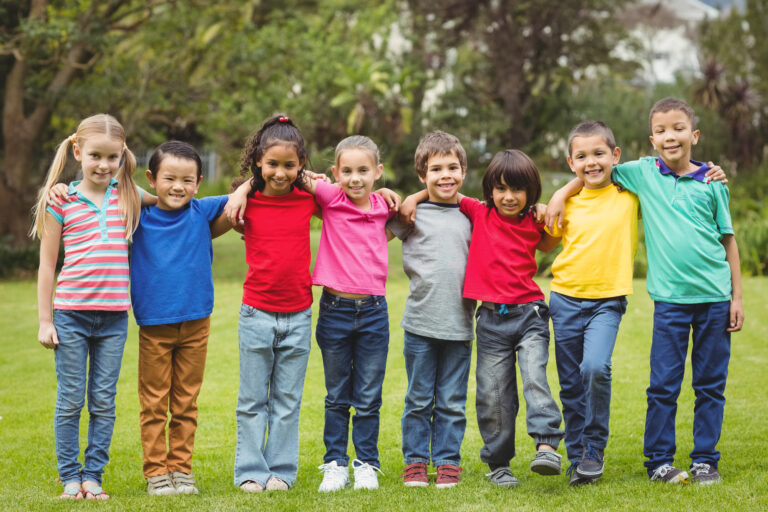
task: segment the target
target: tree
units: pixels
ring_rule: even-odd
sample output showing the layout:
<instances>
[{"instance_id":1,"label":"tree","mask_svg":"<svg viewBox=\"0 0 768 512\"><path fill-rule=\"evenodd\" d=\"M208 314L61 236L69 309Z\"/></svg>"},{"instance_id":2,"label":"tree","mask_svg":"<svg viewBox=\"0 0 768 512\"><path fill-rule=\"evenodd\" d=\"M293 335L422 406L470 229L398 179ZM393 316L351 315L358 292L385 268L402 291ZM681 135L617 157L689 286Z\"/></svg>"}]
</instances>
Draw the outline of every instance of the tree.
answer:
<instances>
[{"instance_id":1,"label":"tree","mask_svg":"<svg viewBox=\"0 0 768 512\"><path fill-rule=\"evenodd\" d=\"M113 44L119 34L134 31L151 16L152 10L162 0L142 1L125 0L91 1L83 0L75 4L42 0L19 0L4 7L0 32L0 67L6 70L3 83L2 132L3 147L0 156L0 202L7 212L0 228L0 236L10 236L17 245L23 241L29 226L29 208L36 189L45 170L37 154L45 139L45 133L54 110L68 92L68 88L79 76L88 74ZM60 141L66 134L58 134Z\"/></svg>"}]
</instances>

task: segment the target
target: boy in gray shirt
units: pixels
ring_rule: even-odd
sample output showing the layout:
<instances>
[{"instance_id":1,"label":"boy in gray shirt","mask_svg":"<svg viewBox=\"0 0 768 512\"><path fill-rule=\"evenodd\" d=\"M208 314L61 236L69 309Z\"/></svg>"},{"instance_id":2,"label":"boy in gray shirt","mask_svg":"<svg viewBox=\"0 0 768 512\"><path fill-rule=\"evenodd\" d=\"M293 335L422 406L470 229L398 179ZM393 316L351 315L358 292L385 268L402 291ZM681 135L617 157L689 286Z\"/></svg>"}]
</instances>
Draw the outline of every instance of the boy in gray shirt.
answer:
<instances>
[{"instance_id":1,"label":"boy in gray shirt","mask_svg":"<svg viewBox=\"0 0 768 512\"><path fill-rule=\"evenodd\" d=\"M418 204L415 224L411 226L394 217L386 226L402 241L403 267L410 280L410 291L401 325L404 330L404 352L408 382L402 419L403 451L406 466L403 471L404 485L411 487L424 487L428 485L427 465L431 461L437 470L436 487L443 488L456 486L460 479L460 449L466 425L465 406L472 347L475 301L463 298L463 285L472 228L470 221L459 209L458 193L466 172L466 153L456 137L437 130L424 136L415 151L415 165L420 181L427 186L419 195L428 195L428 201Z\"/></svg>"}]
</instances>

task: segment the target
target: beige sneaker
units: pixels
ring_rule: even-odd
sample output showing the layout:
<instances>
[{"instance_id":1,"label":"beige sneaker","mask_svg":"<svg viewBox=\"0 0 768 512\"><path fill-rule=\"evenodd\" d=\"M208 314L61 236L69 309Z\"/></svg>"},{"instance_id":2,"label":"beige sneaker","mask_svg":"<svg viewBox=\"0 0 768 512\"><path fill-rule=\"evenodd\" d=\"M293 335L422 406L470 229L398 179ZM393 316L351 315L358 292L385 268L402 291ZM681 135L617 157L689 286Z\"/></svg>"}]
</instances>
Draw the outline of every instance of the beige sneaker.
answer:
<instances>
[{"instance_id":1,"label":"beige sneaker","mask_svg":"<svg viewBox=\"0 0 768 512\"><path fill-rule=\"evenodd\" d=\"M161 496L177 494L177 491L169 474L162 474L147 478L147 491L150 496Z\"/></svg>"},{"instance_id":2,"label":"beige sneaker","mask_svg":"<svg viewBox=\"0 0 768 512\"><path fill-rule=\"evenodd\" d=\"M256 481L248 480L240 484L240 488L243 492L250 493L259 493L263 491L264 487Z\"/></svg>"},{"instance_id":3,"label":"beige sneaker","mask_svg":"<svg viewBox=\"0 0 768 512\"><path fill-rule=\"evenodd\" d=\"M275 477L270 477L267 482L265 489L268 491L289 491L289 485L283 480L279 478Z\"/></svg>"},{"instance_id":4,"label":"beige sneaker","mask_svg":"<svg viewBox=\"0 0 768 512\"><path fill-rule=\"evenodd\" d=\"M176 494L198 494L198 490L196 486L196 482L193 473L172 472L170 476L173 484L176 489Z\"/></svg>"}]
</instances>

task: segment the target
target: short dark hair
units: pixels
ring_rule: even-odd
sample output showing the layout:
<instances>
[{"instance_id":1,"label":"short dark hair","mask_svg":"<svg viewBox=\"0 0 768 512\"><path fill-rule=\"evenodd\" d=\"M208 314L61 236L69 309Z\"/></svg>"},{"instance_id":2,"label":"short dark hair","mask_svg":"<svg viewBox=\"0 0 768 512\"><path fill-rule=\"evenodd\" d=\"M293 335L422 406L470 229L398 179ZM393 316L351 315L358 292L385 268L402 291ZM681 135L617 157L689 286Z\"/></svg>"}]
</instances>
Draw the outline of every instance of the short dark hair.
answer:
<instances>
[{"instance_id":1,"label":"short dark hair","mask_svg":"<svg viewBox=\"0 0 768 512\"><path fill-rule=\"evenodd\" d=\"M465 151L457 137L442 131L436 130L425 135L421 138L415 152L414 161L416 171L419 176L423 178L426 176L427 166L429 158L438 155L455 155L458 159L463 171L466 172L467 164L467 157Z\"/></svg>"},{"instance_id":2,"label":"short dark hair","mask_svg":"<svg viewBox=\"0 0 768 512\"><path fill-rule=\"evenodd\" d=\"M482 181L483 194L486 205L490 208L496 208L493 199L493 189L504 184L512 188L526 190L526 204L521 213L526 214L538 202L541 196L541 182L539 173L534 163L524 152L514 149L508 149L495 155L488 167Z\"/></svg>"},{"instance_id":3,"label":"short dark hair","mask_svg":"<svg viewBox=\"0 0 768 512\"><path fill-rule=\"evenodd\" d=\"M155 179L161 164L166 156L173 156L180 159L187 159L195 162L197 170L197 178L200 179L202 175L202 165L200 156L194 147L186 142L175 140L171 140L163 143L155 149L151 156L148 164L148 168Z\"/></svg>"},{"instance_id":4,"label":"short dark hair","mask_svg":"<svg viewBox=\"0 0 768 512\"><path fill-rule=\"evenodd\" d=\"M598 135L602 137L612 152L617 147L616 144L614 135L611 129L603 122L595 120L588 120L579 123L572 128L568 136L568 151L569 157L572 153L572 143L575 137L586 137Z\"/></svg>"},{"instance_id":5,"label":"short dark hair","mask_svg":"<svg viewBox=\"0 0 768 512\"><path fill-rule=\"evenodd\" d=\"M302 187L304 169L308 162L308 153L306 149L304 139L299 129L289 117L284 114L279 114L266 119L257 132L250 136L242 152L240 166L240 174L244 177L253 176L253 184L250 194L252 195L256 190L263 191L266 184L258 163L269 148L278 145L292 145L295 149L302 166L299 170L293 185L298 188ZM241 180L236 180L233 184L237 183Z\"/></svg>"},{"instance_id":6,"label":"short dark hair","mask_svg":"<svg viewBox=\"0 0 768 512\"><path fill-rule=\"evenodd\" d=\"M696 124L695 113L692 107L684 101L673 97L667 97L656 102L651 109L649 116L649 127L652 132L652 118L657 113L663 113L675 110L679 110L686 114L690 121L692 130L696 130Z\"/></svg>"}]
</instances>

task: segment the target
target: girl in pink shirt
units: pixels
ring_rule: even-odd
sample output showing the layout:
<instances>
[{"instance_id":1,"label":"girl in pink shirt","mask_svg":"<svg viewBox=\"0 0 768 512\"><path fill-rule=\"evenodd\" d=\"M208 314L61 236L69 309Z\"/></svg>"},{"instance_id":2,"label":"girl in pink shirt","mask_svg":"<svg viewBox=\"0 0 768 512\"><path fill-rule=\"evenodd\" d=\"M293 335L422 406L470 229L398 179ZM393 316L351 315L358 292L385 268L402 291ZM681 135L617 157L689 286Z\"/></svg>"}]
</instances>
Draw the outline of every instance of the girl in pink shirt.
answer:
<instances>
[{"instance_id":1,"label":"girl in pink shirt","mask_svg":"<svg viewBox=\"0 0 768 512\"><path fill-rule=\"evenodd\" d=\"M319 491L337 491L349 485L348 457L347 453L350 407L355 407L352 434L357 458L352 462L356 489L377 489L378 485L376 473L380 467L378 450L379 414L389 341L389 328L385 288L388 264L387 241L393 237L384 226L392 214L385 199L370 192L383 171L377 146L367 137L351 136L338 143L332 170L336 185L318 181L309 185L323 211L323 228L312 283L323 286L316 336L323 358L326 388L324 438L326 453L320 470L325 473Z\"/></svg>"}]
</instances>

